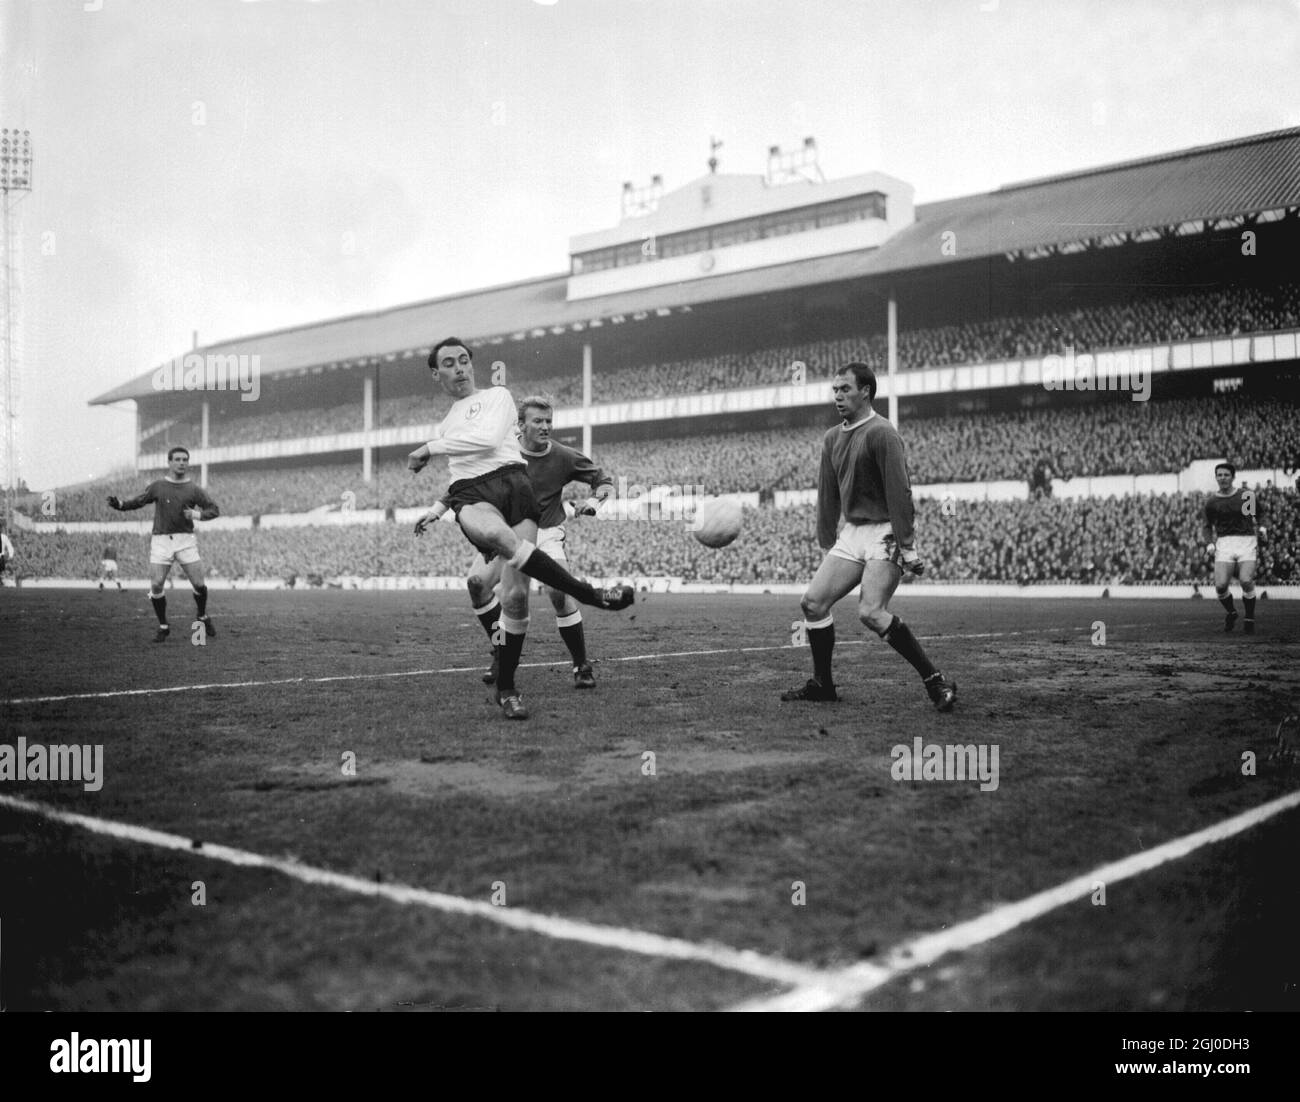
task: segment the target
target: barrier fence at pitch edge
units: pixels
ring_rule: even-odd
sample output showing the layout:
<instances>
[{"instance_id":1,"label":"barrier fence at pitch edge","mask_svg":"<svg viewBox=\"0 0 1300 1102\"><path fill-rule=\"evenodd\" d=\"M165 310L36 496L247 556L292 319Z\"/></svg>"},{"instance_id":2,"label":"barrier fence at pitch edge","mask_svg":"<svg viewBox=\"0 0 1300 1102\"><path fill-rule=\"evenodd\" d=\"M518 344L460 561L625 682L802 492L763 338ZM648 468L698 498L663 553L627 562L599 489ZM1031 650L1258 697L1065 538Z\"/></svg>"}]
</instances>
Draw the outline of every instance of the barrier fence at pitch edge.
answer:
<instances>
[{"instance_id":1,"label":"barrier fence at pitch edge","mask_svg":"<svg viewBox=\"0 0 1300 1102\"><path fill-rule=\"evenodd\" d=\"M949 598L1088 599L1215 599L1213 585L1105 585L970 583L917 582L900 586L896 596ZM217 590L283 590L295 592L333 590L424 590L465 592L465 578L459 575L450 577L404 576L326 578L322 586L310 586L301 580L292 588L279 579L233 581L223 578L207 578L207 587ZM690 582L678 577L631 577L589 578L593 585L633 584L638 591L660 593L801 596L808 583L724 583ZM19 588L47 588L96 589L100 583L94 579L23 579ZM1300 600L1300 586L1257 586L1257 597L1269 600ZM123 588L146 590L150 582L144 578L121 578ZM188 589L188 583L182 580L175 587L177 593ZM1239 582L1232 582L1232 595L1240 596ZM533 582L533 592L540 592L540 583Z\"/></svg>"}]
</instances>

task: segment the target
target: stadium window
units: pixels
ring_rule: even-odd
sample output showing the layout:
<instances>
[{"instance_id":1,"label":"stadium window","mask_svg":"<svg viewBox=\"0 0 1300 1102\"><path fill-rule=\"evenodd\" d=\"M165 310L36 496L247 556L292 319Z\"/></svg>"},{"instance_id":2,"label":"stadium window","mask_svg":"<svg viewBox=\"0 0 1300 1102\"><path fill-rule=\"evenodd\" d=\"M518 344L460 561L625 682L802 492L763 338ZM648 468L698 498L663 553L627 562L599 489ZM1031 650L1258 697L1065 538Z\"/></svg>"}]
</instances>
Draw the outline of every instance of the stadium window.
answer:
<instances>
[{"instance_id":1,"label":"stadium window","mask_svg":"<svg viewBox=\"0 0 1300 1102\"><path fill-rule=\"evenodd\" d=\"M817 224L816 217L805 210L789 212L768 216L765 220L763 237L775 237L802 232L816 228Z\"/></svg>"},{"instance_id":2,"label":"stadium window","mask_svg":"<svg viewBox=\"0 0 1300 1102\"><path fill-rule=\"evenodd\" d=\"M885 219L885 196L877 191L866 195L854 197L820 205L816 210L817 225L826 226L873 218Z\"/></svg>"},{"instance_id":3,"label":"stadium window","mask_svg":"<svg viewBox=\"0 0 1300 1102\"><path fill-rule=\"evenodd\" d=\"M671 235L661 238L659 244L659 255L663 257L686 255L707 251L709 244L709 234L707 229L701 229Z\"/></svg>"},{"instance_id":4,"label":"stadium window","mask_svg":"<svg viewBox=\"0 0 1300 1102\"><path fill-rule=\"evenodd\" d=\"M650 259L643 251L641 240L618 246L614 249L615 259L615 266L622 267L635 265Z\"/></svg>"},{"instance_id":5,"label":"stadium window","mask_svg":"<svg viewBox=\"0 0 1300 1102\"><path fill-rule=\"evenodd\" d=\"M760 237L760 219L749 219L711 228L710 238L712 247L721 247L743 243L756 240Z\"/></svg>"}]
</instances>

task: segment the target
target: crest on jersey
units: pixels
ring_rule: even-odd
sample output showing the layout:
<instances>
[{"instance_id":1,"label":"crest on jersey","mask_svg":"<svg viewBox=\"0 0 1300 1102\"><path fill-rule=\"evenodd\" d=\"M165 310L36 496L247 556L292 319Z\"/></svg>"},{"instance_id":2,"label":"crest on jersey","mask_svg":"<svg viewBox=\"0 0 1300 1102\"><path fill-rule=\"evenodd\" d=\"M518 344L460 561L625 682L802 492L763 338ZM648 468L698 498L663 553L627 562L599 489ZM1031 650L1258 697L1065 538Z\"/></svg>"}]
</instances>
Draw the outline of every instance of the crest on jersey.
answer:
<instances>
[{"instance_id":1,"label":"crest on jersey","mask_svg":"<svg viewBox=\"0 0 1300 1102\"><path fill-rule=\"evenodd\" d=\"M470 406L465 419L474 419L481 411L482 406L480 402L475 402Z\"/></svg>"}]
</instances>

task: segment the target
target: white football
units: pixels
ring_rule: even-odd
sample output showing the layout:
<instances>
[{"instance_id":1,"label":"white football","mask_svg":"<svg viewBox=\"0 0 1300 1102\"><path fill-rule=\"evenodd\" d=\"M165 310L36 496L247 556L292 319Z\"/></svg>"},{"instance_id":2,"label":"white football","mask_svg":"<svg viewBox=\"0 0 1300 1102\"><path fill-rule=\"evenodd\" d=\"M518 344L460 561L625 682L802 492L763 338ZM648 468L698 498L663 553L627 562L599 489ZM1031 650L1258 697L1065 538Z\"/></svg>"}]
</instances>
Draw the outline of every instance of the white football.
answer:
<instances>
[{"instance_id":1,"label":"white football","mask_svg":"<svg viewBox=\"0 0 1300 1102\"><path fill-rule=\"evenodd\" d=\"M707 498L697 506L691 528L696 539L707 547L722 548L732 543L738 536L741 530L743 514L741 505L732 499L720 498Z\"/></svg>"}]
</instances>

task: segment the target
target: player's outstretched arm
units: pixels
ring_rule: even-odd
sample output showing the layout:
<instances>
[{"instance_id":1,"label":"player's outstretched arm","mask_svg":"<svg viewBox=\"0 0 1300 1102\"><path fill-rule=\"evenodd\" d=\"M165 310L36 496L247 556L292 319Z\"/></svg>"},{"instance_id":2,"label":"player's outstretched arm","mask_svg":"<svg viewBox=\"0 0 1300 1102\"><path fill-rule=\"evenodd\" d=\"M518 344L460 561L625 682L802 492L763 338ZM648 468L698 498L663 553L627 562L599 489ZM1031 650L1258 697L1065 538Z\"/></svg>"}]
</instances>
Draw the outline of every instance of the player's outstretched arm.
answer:
<instances>
[{"instance_id":1,"label":"player's outstretched arm","mask_svg":"<svg viewBox=\"0 0 1300 1102\"><path fill-rule=\"evenodd\" d=\"M147 489L141 494L124 501L111 494L107 499L107 504L116 511L131 511L141 508L155 500L151 489Z\"/></svg>"},{"instance_id":2,"label":"player's outstretched arm","mask_svg":"<svg viewBox=\"0 0 1300 1102\"><path fill-rule=\"evenodd\" d=\"M431 458L430 444L426 444L408 454L408 469L415 473L419 473L427 465Z\"/></svg>"},{"instance_id":3,"label":"player's outstretched arm","mask_svg":"<svg viewBox=\"0 0 1300 1102\"><path fill-rule=\"evenodd\" d=\"M433 524L437 522L448 510L449 506L444 500L439 500L416 521L414 529L415 535L419 538Z\"/></svg>"}]
</instances>

